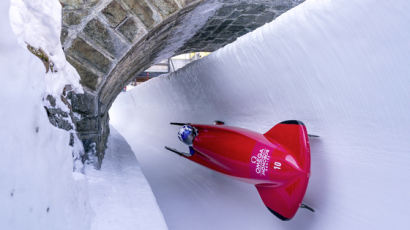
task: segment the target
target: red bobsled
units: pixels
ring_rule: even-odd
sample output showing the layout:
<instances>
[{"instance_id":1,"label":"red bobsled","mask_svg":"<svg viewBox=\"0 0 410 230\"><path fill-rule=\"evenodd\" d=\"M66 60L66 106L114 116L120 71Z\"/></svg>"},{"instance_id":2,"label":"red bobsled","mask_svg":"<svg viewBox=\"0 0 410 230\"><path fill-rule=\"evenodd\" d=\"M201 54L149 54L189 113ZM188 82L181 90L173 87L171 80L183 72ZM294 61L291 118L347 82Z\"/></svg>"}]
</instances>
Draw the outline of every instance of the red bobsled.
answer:
<instances>
[{"instance_id":1,"label":"red bobsled","mask_svg":"<svg viewBox=\"0 0 410 230\"><path fill-rule=\"evenodd\" d=\"M305 125L301 121L291 120L279 123L267 132L263 134L241 128L225 126L220 123L216 125L208 125L177 123L170 123L176 125L188 125L195 130L195 135L190 145L190 153L184 153L168 147L165 148L206 167L239 179L248 183L254 184L267 208L276 216L282 220L289 220L295 215L299 207L313 209L301 203L307 188L310 174L310 149L308 135Z\"/></svg>"}]
</instances>

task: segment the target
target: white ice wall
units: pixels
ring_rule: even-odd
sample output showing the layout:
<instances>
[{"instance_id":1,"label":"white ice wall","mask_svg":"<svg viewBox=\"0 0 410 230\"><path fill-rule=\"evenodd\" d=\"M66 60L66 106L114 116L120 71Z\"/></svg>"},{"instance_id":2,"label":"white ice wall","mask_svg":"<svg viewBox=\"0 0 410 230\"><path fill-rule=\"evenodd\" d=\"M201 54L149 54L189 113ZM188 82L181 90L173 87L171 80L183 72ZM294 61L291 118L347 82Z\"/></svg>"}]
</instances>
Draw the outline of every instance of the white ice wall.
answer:
<instances>
[{"instance_id":1,"label":"white ice wall","mask_svg":"<svg viewBox=\"0 0 410 230\"><path fill-rule=\"evenodd\" d=\"M9 12L10 2L6 0L0 2L0 138L0 229L7 230L31 229L36 230L57 229L78 230L89 229L92 213L87 200L86 181L81 179L74 180L72 150L68 145L69 139L69 133L51 126L42 103L43 94L50 85L46 85L45 80L58 77L54 75L46 75L42 62L28 51L17 44L17 39L10 27ZM40 27L35 27L40 31Z\"/></svg>"},{"instance_id":2,"label":"white ice wall","mask_svg":"<svg viewBox=\"0 0 410 230\"><path fill-rule=\"evenodd\" d=\"M404 229L409 225L410 201L409 191L410 187L410 29L410 2L406 0L387 1L365 0L308 0L277 19L207 57L188 66L173 74L151 80L132 91L120 95L110 112L112 123L126 138L135 152L152 187L170 229L274 229ZM185 149L177 140L177 128L168 126L169 121L188 122L211 122L216 119L225 121L230 125L236 125L264 132L280 121L290 119L302 120L307 126L308 132L322 136L311 142L312 156L312 174L305 201L317 210L314 214L301 209L291 222L281 222L266 210L253 187L220 175L172 154L163 149L164 145Z\"/></svg>"}]
</instances>

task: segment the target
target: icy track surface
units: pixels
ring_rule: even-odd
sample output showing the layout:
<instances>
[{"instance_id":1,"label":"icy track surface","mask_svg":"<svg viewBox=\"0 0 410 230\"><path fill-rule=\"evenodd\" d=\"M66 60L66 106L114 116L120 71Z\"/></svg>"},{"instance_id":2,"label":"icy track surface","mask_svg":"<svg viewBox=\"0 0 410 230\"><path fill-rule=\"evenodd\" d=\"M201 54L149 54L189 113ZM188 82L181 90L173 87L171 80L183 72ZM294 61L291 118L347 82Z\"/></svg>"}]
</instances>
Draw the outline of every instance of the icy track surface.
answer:
<instances>
[{"instance_id":1,"label":"icy track surface","mask_svg":"<svg viewBox=\"0 0 410 230\"><path fill-rule=\"evenodd\" d=\"M160 229L167 229L164 219L153 195L150 187L141 171L139 164L134 155L130 147L121 135L112 127L108 145L101 170L95 170L87 167L86 174L89 183L90 199L91 206L95 212L95 216L92 221L92 230L118 230L149 229L162 230Z\"/></svg>"},{"instance_id":2,"label":"icy track surface","mask_svg":"<svg viewBox=\"0 0 410 230\"><path fill-rule=\"evenodd\" d=\"M115 103L110 113L112 123L127 140L134 151L151 186L170 229L394 229L403 229L409 226L410 207L409 184L410 168L410 29L410 1L405 0L387 1L365 0L307 1L268 24L207 57L171 75L154 79L119 97ZM177 128L169 125L169 121L211 123L214 119L223 120L228 124L265 132L278 122L289 119L297 119L306 123L308 132L322 136L311 142L312 164L312 175L304 201L317 209L315 214L301 209L290 222L282 222L267 211L253 186L235 180L207 169L165 150L164 145L186 150L184 146L178 143Z\"/></svg>"}]
</instances>

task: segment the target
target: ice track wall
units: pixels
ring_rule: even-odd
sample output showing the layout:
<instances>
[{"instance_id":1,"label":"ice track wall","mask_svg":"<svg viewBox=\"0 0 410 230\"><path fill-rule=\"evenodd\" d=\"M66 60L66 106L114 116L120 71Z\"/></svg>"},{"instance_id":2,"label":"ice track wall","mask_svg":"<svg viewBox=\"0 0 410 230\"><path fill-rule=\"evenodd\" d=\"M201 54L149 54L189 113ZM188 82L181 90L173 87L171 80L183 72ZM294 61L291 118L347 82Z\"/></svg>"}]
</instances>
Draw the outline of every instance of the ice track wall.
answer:
<instances>
[{"instance_id":1,"label":"ice track wall","mask_svg":"<svg viewBox=\"0 0 410 230\"><path fill-rule=\"evenodd\" d=\"M174 74L154 79L119 97L110 114L114 126L125 136L135 152L152 187L170 229L395 229L402 229L409 225L410 205L409 184L410 168L410 13L410 2L406 0L386 1L364 0L342 1L311 0L302 4L268 24L207 57L190 65ZM169 121L209 123L216 119L223 120L228 124L265 132L278 122L289 119L302 120L307 126L308 132L322 136L312 141L312 176L304 201L317 209L315 214L301 209L291 222L281 222L267 211L254 188L189 162L163 149L167 145L183 149L176 136L177 128L168 125Z\"/></svg>"}]
</instances>

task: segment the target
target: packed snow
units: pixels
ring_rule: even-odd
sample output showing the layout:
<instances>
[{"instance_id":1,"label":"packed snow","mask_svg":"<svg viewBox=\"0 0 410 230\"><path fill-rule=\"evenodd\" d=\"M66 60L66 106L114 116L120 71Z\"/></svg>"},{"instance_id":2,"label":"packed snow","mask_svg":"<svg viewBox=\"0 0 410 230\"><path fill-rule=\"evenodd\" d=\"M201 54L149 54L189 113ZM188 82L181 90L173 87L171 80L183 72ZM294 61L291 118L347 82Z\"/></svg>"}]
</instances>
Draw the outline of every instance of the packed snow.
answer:
<instances>
[{"instance_id":1,"label":"packed snow","mask_svg":"<svg viewBox=\"0 0 410 230\"><path fill-rule=\"evenodd\" d=\"M123 137L119 135L117 131L111 127L111 133L108 141L108 145L101 170L96 170L90 167L86 171L86 175L89 182L89 191L93 193L90 197L91 206L95 211L95 216L92 221L92 230L116 230L151 229L167 229L163 216L159 209L150 187L142 173L135 155Z\"/></svg>"},{"instance_id":2,"label":"packed snow","mask_svg":"<svg viewBox=\"0 0 410 230\"><path fill-rule=\"evenodd\" d=\"M0 229L15 230L25 229L92 230L117 229L167 229L165 222L150 188L134 156L121 137L115 131L110 141L102 171L86 168L86 175L73 171L73 155L78 154L82 147L77 141L73 148L69 146L70 134L51 125L44 108L48 104L44 98L48 95L53 95L57 100L57 105L64 110L69 110L59 99L65 85L69 83L78 94L82 92L77 72L66 60L59 39L61 27L61 6L58 0L12 0L11 5L9 0L0 2L0 30L2 34L0 38L0 80L2 88L0 92L0 142L1 146L0 159ZM41 48L54 64L55 70L47 73L42 62L27 50L27 43L37 49ZM76 166L82 167L81 162L75 161Z\"/></svg>"},{"instance_id":3,"label":"packed snow","mask_svg":"<svg viewBox=\"0 0 410 230\"><path fill-rule=\"evenodd\" d=\"M10 11L11 26L18 39L19 44L24 48L28 44L36 48L42 48L49 57L54 63L57 71L53 73L49 72L48 77L45 78L46 86L45 93L53 95L58 98L61 94L65 85L70 84L76 92L80 93L84 92L79 82L80 78L76 71L66 60L65 55L60 42L61 22L62 18L61 11L61 3L57 0L38 0L34 1L26 0L10 0L11 4Z\"/></svg>"},{"instance_id":4,"label":"packed snow","mask_svg":"<svg viewBox=\"0 0 410 230\"><path fill-rule=\"evenodd\" d=\"M0 79L1 83L0 98L0 139L1 143L0 162L0 229L40 229L90 229L92 211L89 204L86 181L77 177L73 173L72 148L68 145L69 139L69 133L52 126L48 120L42 99L49 86L47 78L57 77L45 73L45 69L41 61L20 45L10 26L9 13L10 1L0 1L0 26L1 30L0 43Z\"/></svg>"},{"instance_id":5,"label":"packed snow","mask_svg":"<svg viewBox=\"0 0 410 230\"><path fill-rule=\"evenodd\" d=\"M220 50L170 75L155 78L118 97L110 112L111 123L126 139L135 153L159 203L169 229L387 229L402 229L409 225L408 217L410 213L409 179L410 173L410 66L408 62L410 58L410 2L406 0L388 1L362 0L316 0L303 3L273 21ZM214 120L223 120L229 125L244 127L264 133L277 123L289 119L297 119L306 123L308 131L321 137L311 141L312 171L311 179L304 201L316 209L314 213L301 209L290 222L281 222L266 209L254 187L212 171L164 150L165 145L186 151L186 146L177 142L177 128L169 125L170 121L183 122L210 123Z\"/></svg>"}]
</instances>

